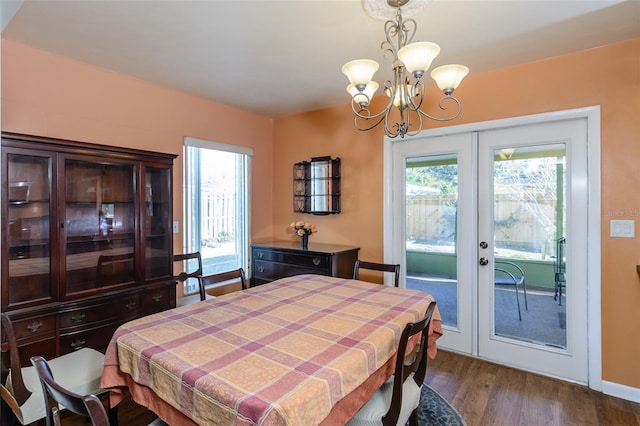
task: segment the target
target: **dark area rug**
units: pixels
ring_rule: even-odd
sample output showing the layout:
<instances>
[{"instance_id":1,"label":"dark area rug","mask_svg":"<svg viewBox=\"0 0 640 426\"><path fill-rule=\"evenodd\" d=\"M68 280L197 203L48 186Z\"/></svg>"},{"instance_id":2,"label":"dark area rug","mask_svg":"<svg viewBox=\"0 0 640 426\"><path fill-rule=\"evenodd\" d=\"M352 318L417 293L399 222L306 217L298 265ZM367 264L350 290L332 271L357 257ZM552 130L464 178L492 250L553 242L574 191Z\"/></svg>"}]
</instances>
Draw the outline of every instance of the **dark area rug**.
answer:
<instances>
[{"instance_id":1,"label":"dark area rug","mask_svg":"<svg viewBox=\"0 0 640 426\"><path fill-rule=\"evenodd\" d=\"M420 403L418 410L418 418L420 426L434 425L439 426L465 426L466 424L461 416L454 407L449 404L442 396L426 384L423 384L421 392Z\"/></svg>"}]
</instances>

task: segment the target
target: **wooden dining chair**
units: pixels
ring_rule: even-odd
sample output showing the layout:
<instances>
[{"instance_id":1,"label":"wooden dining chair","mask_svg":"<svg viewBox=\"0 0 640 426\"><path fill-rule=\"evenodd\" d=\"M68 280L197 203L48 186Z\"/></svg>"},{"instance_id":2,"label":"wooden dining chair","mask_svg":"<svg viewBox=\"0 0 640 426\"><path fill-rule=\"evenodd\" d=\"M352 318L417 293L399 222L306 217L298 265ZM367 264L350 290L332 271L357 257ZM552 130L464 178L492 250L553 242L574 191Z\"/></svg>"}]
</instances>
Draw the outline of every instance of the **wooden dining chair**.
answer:
<instances>
[{"instance_id":1,"label":"wooden dining chair","mask_svg":"<svg viewBox=\"0 0 640 426\"><path fill-rule=\"evenodd\" d=\"M243 268L239 268L234 270L218 273L212 274L205 276L201 277L200 281L201 285L200 290L201 300L204 300L208 297L212 297L214 296L209 296L206 290L207 287L222 283L234 281L236 282L239 281L241 285L241 289L244 290L248 288L248 284L246 280Z\"/></svg>"},{"instance_id":2,"label":"wooden dining chair","mask_svg":"<svg viewBox=\"0 0 640 426\"><path fill-rule=\"evenodd\" d=\"M109 418L103 405L99 398L93 394L82 395L73 392L63 387L55 381L50 367L46 360L40 356L31 357L31 362L36 371L40 381L44 398L46 414L46 426L60 426L60 405L70 411L90 419L93 426L110 426Z\"/></svg>"},{"instance_id":3,"label":"wooden dining chair","mask_svg":"<svg viewBox=\"0 0 640 426\"><path fill-rule=\"evenodd\" d=\"M118 426L117 411L110 409L108 414L102 402L95 394L84 395L75 393L65 388L55 381L50 365L42 356L34 356L30 360L37 373L43 391L47 416L46 417L46 426L61 426L61 420L60 416L61 406L68 410L81 416L90 419L93 426ZM156 418L147 426L167 426L167 424L160 419Z\"/></svg>"},{"instance_id":4,"label":"wooden dining chair","mask_svg":"<svg viewBox=\"0 0 640 426\"><path fill-rule=\"evenodd\" d=\"M174 268L176 263L180 262L180 267L182 271L173 277L174 281L183 284L189 280L196 280L198 284L198 290L200 294L200 300L204 300L205 295L201 292L202 286L200 280L203 273L202 258L199 251L190 253L178 254L173 255ZM182 299L188 299L187 303L194 303L191 297L183 297ZM180 303L177 304L181 305L186 304L184 300Z\"/></svg>"},{"instance_id":5,"label":"wooden dining chair","mask_svg":"<svg viewBox=\"0 0 640 426\"><path fill-rule=\"evenodd\" d=\"M378 263L356 260L354 267L353 279L360 279L359 276L360 269L364 269L377 271L394 273L394 286L399 287L400 268L400 264L392 264Z\"/></svg>"},{"instance_id":6,"label":"wooden dining chair","mask_svg":"<svg viewBox=\"0 0 640 426\"><path fill-rule=\"evenodd\" d=\"M436 302L432 301L429 305L423 318L415 323L408 323L403 330L396 355L395 371L393 376L382 385L373 396L356 414L349 422L347 426L368 426L379 425L388 426L392 425L405 426L408 421L411 426L418 426L418 418L417 409L419 405L422 387L426 374L428 358L427 354L428 332ZM422 333L412 351L407 354L407 349L410 339L418 333Z\"/></svg>"},{"instance_id":7,"label":"wooden dining chair","mask_svg":"<svg viewBox=\"0 0 640 426\"><path fill-rule=\"evenodd\" d=\"M0 392L2 399L11 410L19 423L25 425L30 424L46 416L44 394L36 370L33 366L21 367L16 337L12 321L6 313L0 314L3 338L1 346L2 354ZM96 350L88 348L83 348L76 351L54 358L49 361L50 368L64 387L80 394L100 394L107 391L99 386L104 364L104 355ZM2 424L10 424L9 419L5 417Z\"/></svg>"}]
</instances>

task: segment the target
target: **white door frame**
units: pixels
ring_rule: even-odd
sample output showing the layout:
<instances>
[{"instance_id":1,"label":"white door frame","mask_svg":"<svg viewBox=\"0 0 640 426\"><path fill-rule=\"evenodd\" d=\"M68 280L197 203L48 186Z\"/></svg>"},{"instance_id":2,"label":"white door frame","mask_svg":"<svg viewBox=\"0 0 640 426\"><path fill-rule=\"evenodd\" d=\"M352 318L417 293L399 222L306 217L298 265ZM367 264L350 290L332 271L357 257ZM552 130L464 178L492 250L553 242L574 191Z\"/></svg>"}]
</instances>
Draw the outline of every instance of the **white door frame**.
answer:
<instances>
[{"instance_id":1,"label":"white door frame","mask_svg":"<svg viewBox=\"0 0 640 426\"><path fill-rule=\"evenodd\" d=\"M407 136L405 140L495 129L580 118L587 119L588 184L588 194L589 200L587 226L588 241L587 264L587 304L588 348L588 387L598 391L602 391L602 370L601 309L601 225L600 214L601 210L600 137L600 106L592 106L583 108L459 125L421 131L415 136ZM384 137L383 202L383 232L384 262L405 264L404 259L396 259L399 241L404 244L404 235L394 235L394 221L402 220L404 200L395 199L392 186L395 162L393 144L401 144L404 140ZM402 273L407 274L404 267ZM402 194L395 194L397 198Z\"/></svg>"}]
</instances>

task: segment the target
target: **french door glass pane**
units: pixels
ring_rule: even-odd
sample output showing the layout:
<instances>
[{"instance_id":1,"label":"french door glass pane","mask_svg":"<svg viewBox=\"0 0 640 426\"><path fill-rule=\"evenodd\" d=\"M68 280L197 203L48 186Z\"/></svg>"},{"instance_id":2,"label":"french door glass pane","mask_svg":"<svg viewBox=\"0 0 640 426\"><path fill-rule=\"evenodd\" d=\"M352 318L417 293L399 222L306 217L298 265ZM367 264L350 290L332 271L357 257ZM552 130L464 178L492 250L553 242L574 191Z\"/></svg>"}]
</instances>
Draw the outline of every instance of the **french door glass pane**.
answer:
<instances>
[{"instance_id":1,"label":"french door glass pane","mask_svg":"<svg viewBox=\"0 0 640 426\"><path fill-rule=\"evenodd\" d=\"M458 326L458 302L456 232L457 226L458 184L458 165L457 156L453 154L410 158L406 161L406 243L407 287L424 291L433 295L438 302L438 306L444 324L454 327Z\"/></svg>"},{"instance_id":2,"label":"french door glass pane","mask_svg":"<svg viewBox=\"0 0 640 426\"><path fill-rule=\"evenodd\" d=\"M187 252L201 251L203 265L204 275L240 268L247 268L247 250L248 245L247 226L247 156L243 154L189 146L187 150L188 166L188 197ZM186 283L185 293L192 293L198 290L193 283Z\"/></svg>"},{"instance_id":3,"label":"french door glass pane","mask_svg":"<svg viewBox=\"0 0 640 426\"><path fill-rule=\"evenodd\" d=\"M566 150L564 143L520 148L494 149L494 180L493 184L494 204L494 245L495 249L494 326L495 335L537 344L561 348L567 348L566 323L566 300L564 296L566 277L564 268L566 248L565 230L565 158Z\"/></svg>"}]
</instances>

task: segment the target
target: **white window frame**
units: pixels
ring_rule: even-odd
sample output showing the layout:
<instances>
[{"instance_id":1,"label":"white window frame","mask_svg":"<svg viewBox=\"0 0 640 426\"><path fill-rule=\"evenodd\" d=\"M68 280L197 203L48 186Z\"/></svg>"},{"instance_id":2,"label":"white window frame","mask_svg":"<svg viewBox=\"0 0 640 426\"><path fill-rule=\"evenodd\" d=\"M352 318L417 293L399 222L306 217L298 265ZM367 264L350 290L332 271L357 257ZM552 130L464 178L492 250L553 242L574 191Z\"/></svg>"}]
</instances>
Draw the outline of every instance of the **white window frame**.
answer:
<instances>
[{"instance_id":1,"label":"white window frame","mask_svg":"<svg viewBox=\"0 0 640 426\"><path fill-rule=\"evenodd\" d=\"M210 141L185 136L184 142L183 183L183 253L199 250L200 244L197 240L199 236L194 229L190 216L195 210L199 211L200 205L194 206L192 202L190 183L190 171L188 167L190 160L187 147L192 147L238 154L245 156L245 169L244 184L238 189L236 209L244 213L244 220L237 224L237 248L240 258L240 267L248 272L248 262L250 238L251 209L250 196L251 168L251 159L254 153L252 148ZM188 291L185 285L185 293L193 293L193 291Z\"/></svg>"}]
</instances>

